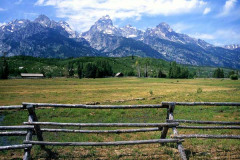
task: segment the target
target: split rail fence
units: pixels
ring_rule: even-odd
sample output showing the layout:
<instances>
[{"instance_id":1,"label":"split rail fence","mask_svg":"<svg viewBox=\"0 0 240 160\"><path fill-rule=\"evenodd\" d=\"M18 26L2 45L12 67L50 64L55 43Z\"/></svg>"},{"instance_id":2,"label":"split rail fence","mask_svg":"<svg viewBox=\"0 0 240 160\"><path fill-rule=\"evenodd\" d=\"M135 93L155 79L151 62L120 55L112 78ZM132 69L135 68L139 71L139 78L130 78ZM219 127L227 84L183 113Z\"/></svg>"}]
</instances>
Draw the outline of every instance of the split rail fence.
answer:
<instances>
[{"instance_id":1,"label":"split rail fence","mask_svg":"<svg viewBox=\"0 0 240 160\"><path fill-rule=\"evenodd\" d=\"M72 104L58 104L36 103L24 103L19 106L0 106L0 110L23 109L28 110L28 121L23 123L25 125L17 126L0 126L0 130L5 130L5 132L0 132L0 136L24 136L26 137L22 144L13 145L5 146L0 146L0 150L19 149L24 149L24 154L23 159L26 160L30 159L30 153L33 145L40 145L41 149L47 151L46 145L57 146L106 146L129 145L143 144L158 143L176 143L181 159L186 160L187 158L182 143L184 140L184 138L203 138L226 139L240 139L240 135L220 135L198 134L191 134L187 135L183 134L179 134L178 129L240 129L240 122L207 121L189 120L184 120L174 119L174 115L173 115L175 107L179 105L184 106L194 106L198 105L215 106L231 106L238 107L240 106L240 102L234 103L236 102L163 102L158 105L94 105ZM46 107L66 108L93 109L135 109L154 108L158 108L167 109L166 121L162 123L70 123L48 122L39 122L35 110L35 109L39 107L43 108ZM149 132L152 131L161 131L161 135L160 139L139 140L133 141L125 141L103 142L54 142L44 141L43 137L42 132L46 132L89 133L122 133L145 132ZM139 127L139 129L127 129L105 130L87 130L65 129L41 128L42 125L47 126L67 126L90 127ZM206 126L194 126L178 125L181 123L206 124ZM173 134L170 138L166 139L168 131L171 127ZM37 141L32 141L33 135L36 135ZM214 124L214 126L209 126L209 124ZM147 127L155 127L153 128L145 128Z\"/></svg>"}]
</instances>

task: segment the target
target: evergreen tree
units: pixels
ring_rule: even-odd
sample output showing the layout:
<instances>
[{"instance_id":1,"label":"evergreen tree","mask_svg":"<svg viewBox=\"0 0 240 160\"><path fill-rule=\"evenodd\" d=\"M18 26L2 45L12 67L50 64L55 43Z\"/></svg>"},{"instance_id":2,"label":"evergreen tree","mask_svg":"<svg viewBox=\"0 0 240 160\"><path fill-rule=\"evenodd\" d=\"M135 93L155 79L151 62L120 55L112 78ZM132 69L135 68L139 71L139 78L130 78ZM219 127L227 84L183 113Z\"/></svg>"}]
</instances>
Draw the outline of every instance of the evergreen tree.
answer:
<instances>
[{"instance_id":1,"label":"evergreen tree","mask_svg":"<svg viewBox=\"0 0 240 160\"><path fill-rule=\"evenodd\" d=\"M215 78L224 78L224 73L223 69L218 68L214 71L213 76Z\"/></svg>"},{"instance_id":2,"label":"evergreen tree","mask_svg":"<svg viewBox=\"0 0 240 160\"><path fill-rule=\"evenodd\" d=\"M96 78L97 67L96 66L94 63L88 63L85 67L84 74L85 72L85 77L88 78Z\"/></svg>"},{"instance_id":3,"label":"evergreen tree","mask_svg":"<svg viewBox=\"0 0 240 160\"><path fill-rule=\"evenodd\" d=\"M79 79L83 78L83 65L84 64L80 63L79 62L77 70Z\"/></svg>"},{"instance_id":4,"label":"evergreen tree","mask_svg":"<svg viewBox=\"0 0 240 160\"><path fill-rule=\"evenodd\" d=\"M8 79L9 73L8 63L5 56L6 56L7 53L4 53L3 62L1 67L0 68L1 70L0 75L0 79Z\"/></svg>"},{"instance_id":5,"label":"evergreen tree","mask_svg":"<svg viewBox=\"0 0 240 160\"><path fill-rule=\"evenodd\" d=\"M97 69L96 73L96 77L99 78L105 77L108 76L112 76L113 74L112 68L111 66L107 61L103 60L100 60L96 62Z\"/></svg>"},{"instance_id":6,"label":"evergreen tree","mask_svg":"<svg viewBox=\"0 0 240 160\"><path fill-rule=\"evenodd\" d=\"M159 69L157 77L160 78L166 78L166 74L161 71L163 70Z\"/></svg>"},{"instance_id":7,"label":"evergreen tree","mask_svg":"<svg viewBox=\"0 0 240 160\"><path fill-rule=\"evenodd\" d=\"M106 61L104 60L100 60L93 63L89 63L84 67L83 72L84 73L86 78L102 78L108 76L112 76L113 74L112 68L110 64Z\"/></svg>"},{"instance_id":8,"label":"evergreen tree","mask_svg":"<svg viewBox=\"0 0 240 160\"><path fill-rule=\"evenodd\" d=\"M170 62L170 66L168 76L169 78L173 78L173 72L172 74L173 70L172 72L172 66Z\"/></svg>"},{"instance_id":9,"label":"evergreen tree","mask_svg":"<svg viewBox=\"0 0 240 160\"><path fill-rule=\"evenodd\" d=\"M73 63L69 62L68 65L67 69L68 67L68 75L69 77L73 77L74 75Z\"/></svg>"},{"instance_id":10,"label":"evergreen tree","mask_svg":"<svg viewBox=\"0 0 240 160\"><path fill-rule=\"evenodd\" d=\"M168 77L171 78L188 78L189 76L189 72L187 68L185 68L178 66L176 62L171 62L170 64L169 73Z\"/></svg>"},{"instance_id":11,"label":"evergreen tree","mask_svg":"<svg viewBox=\"0 0 240 160\"><path fill-rule=\"evenodd\" d=\"M220 78L224 78L224 73L223 69L221 69L220 74Z\"/></svg>"},{"instance_id":12,"label":"evergreen tree","mask_svg":"<svg viewBox=\"0 0 240 160\"><path fill-rule=\"evenodd\" d=\"M235 71L233 70L231 71L229 71L228 76L229 79L231 76L232 75L236 74L235 73Z\"/></svg>"}]
</instances>

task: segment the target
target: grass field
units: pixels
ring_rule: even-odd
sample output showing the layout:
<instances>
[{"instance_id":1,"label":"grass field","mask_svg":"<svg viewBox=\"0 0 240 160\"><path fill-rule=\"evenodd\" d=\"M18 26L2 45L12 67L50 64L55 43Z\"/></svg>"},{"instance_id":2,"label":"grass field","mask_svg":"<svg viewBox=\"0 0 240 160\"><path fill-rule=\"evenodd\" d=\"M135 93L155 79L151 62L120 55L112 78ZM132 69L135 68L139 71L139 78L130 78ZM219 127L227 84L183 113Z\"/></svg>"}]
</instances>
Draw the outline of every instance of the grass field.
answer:
<instances>
[{"instance_id":1,"label":"grass field","mask_svg":"<svg viewBox=\"0 0 240 160\"><path fill-rule=\"evenodd\" d=\"M240 102L240 81L235 81L224 79L165 79L143 78L115 78L93 79L76 79L56 78L58 79L23 80L25 79L0 80L0 105L19 105L23 102L72 103L84 103L90 104L94 103L107 104L158 104L164 101L204 101L208 102L212 101L219 102ZM162 109L111 110L63 109L50 109L39 109L36 111L40 121L65 122L107 122L111 123L116 122L164 122L166 117L166 110ZM156 143L151 145L122 146L116 147L48 147L56 153L51 158L70 159L180 159L177 150L170 144L163 146ZM183 143L189 159L240 159L240 140L186 139ZM177 106L175 112L175 119L181 119L227 121L240 121L240 107L228 107L224 106L220 107L198 106L193 107ZM44 133L45 140L54 141L101 141L149 139L149 138L156 139L160 137L160 132L149 132L147 133L105 134L79 134L73 133L69 134L63 133ZM27 120L27 111L5 111L0 113L4 118L1 123L4 125L20 125ZM179 129L179 132L183 134L197 133L204 134L240 134L240 130L189 130ZM1 159L18 158L22 157L22 151L5 151L0 153ZM47 155L35 145L32 152L33 159L47 158ZM4 142L10 143L14 141L22 141L18 136L17 138L5 139Z\"/></svg>"}]
</instances>

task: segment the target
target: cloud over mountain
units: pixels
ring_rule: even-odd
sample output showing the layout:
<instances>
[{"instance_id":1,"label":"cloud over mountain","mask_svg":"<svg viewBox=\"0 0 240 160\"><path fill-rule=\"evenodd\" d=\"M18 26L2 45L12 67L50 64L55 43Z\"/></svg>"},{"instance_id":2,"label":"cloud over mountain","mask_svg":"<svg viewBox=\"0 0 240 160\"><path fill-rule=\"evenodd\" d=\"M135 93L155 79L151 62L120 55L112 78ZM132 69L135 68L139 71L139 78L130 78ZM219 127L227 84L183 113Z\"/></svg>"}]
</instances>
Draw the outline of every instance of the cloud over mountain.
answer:
<instances>
[{"instance_id":1,"label":"cloud over mountain","mask_svg":"<svg viewBox=\"0 0 240 160\"><path fill-rule=\"evenodd\" d=\"M120 0L122 1L116 0L89 0L85 1L69 0L38 0L34 5L47 6L54 6L57 10L57 16L62 18L66 18L69 23L78 31L85 31L90 28L90 27L96 20L105 15L110 15L113 20L118 19L132 18L139 19L144 15L148 15L152 16L159 15L175 15L199 12L204 13L202 12L209 12L209 8L205 11L206 9L207 2L200 0L174 0L170 1L160 0Z\"/></svg>"}]
</instances>

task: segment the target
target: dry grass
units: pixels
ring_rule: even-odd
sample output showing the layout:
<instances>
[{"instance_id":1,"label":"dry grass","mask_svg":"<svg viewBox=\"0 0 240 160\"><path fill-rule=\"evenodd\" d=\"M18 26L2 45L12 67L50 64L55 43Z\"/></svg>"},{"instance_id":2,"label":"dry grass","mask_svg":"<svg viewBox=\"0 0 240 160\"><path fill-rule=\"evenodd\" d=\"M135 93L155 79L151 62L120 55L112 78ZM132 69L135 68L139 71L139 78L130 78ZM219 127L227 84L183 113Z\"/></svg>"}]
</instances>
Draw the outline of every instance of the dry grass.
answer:
<instances>
[{"instance_id":1,"label":"dry grass","mask_svg":"<svg viewBox=\"0 0 240 160\"><path fill-rule=\"evenodd\" d=\"M69 79L60 78L56 79L26 80L17 79L15 80L0 81L0 105L20 104L23 102L44 102L67 103L84 103L94 101L102 103L109 100L110 101L135 98L150 98L149 90L153 92L153 97L161 97L157 103L163 101L222 101L221 97L224 96L224 101L236 101L239 96L239 88L240 86L239 81L222 80L206 80L202 79L194 80L179 80L157 79L119 78L99 79ZM196 96L197 88L202 88L203 93ZM225 98L226 93L232 94L229 99ZM207 96L211 95L211 97Z\"/></svg>"},{"instance_id":2,"label":"dry grass","mask_svg":"<svg viewBox=\"0 0 240 160\"><path fill-rule=\"evenodd\" d=\"M19 105L23 102L70 103L76 103L98 102L101 104L158 104L164 101L217 101L236 102L240 101L240 81L223 80L213 79L179 79L175 79L127 78L86 79L72 79L59 78L55 79L25 80L20 79L16 80L0 80L0 105L11 105L15 104ZM130 110L101 110L57 109L40 109L36 111L40 121L73 122L163 122L165 119L166 111L162 109ZM51 158L67 159L180 159L176 149L171 145L162 146L157 144L151 145L124 146L114 147L58 147L50 148L58 154ZM239 159L240 142L237 140L214 140L188 139L183 144L190 159ZM210 120L223 121L240 121L240 111L238 107L210 107L206 106L190 107L178 106L175 111L175 119L182 119ZM147 133L127 134L80 134L71 134L59 133L55 134L51 133L44 133L44 139L51 141L101 141L124 140L131 140L155 138L159 138L161 132L151 132ZM1 112L6 116L2 124L9 125L13 125L20 124L27 119L27 112ZM203 134L240 134L239 130L182 130L178 130L182 134L198 133ZM12 159L22 156L22 152L0 152L2 159ZM34 159L43 159L48 156L35 145L32 153ZM136 100L136 98L144 98L144 100ZM201 88L202 92L196 92Z\"/></svg>"}]
</instances>

